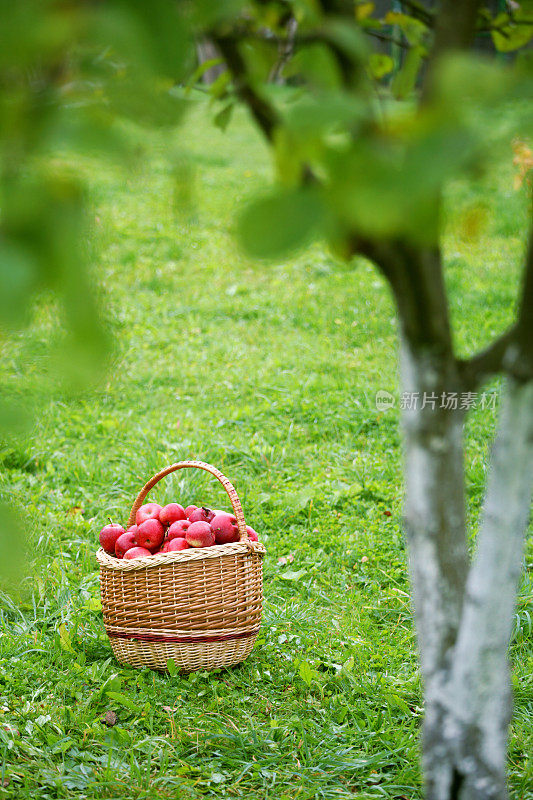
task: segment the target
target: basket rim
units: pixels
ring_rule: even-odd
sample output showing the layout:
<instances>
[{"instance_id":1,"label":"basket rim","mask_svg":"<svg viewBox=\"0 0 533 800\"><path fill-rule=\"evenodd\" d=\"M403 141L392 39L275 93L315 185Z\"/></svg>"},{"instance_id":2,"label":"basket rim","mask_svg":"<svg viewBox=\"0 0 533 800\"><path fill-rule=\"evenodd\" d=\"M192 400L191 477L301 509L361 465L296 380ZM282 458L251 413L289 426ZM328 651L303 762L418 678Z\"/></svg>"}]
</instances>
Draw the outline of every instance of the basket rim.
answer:
<instances>
[{"instance_id":1,"label":"basket rim","mask_svg":"<svg viewBox=\"0 0 533 800\"><path fill-rule=\"evenodd\" d=\"M96 559L101 567L127 572L157 567L176 563L207 559L218 558L230 555L243 554L255 554L261 556L266 555L266 547L260 542L243 541L201 548L192 548L186 550L155 554L134 559L120 559L107 553L100 547L96 552Z\"/></svg>"}]
</instances>

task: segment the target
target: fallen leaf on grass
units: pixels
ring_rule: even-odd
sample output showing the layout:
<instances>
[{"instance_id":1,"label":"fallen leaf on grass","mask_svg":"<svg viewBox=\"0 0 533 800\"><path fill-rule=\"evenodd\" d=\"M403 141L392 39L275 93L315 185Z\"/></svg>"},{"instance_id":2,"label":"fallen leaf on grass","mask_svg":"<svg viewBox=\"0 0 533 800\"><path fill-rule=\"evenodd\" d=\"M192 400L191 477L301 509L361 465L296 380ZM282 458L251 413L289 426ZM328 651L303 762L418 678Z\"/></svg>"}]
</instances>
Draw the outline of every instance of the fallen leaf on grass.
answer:
<instances>
[{"instance_id":1,"label":"fallen leaf on grass","mask_svg":"<svg viewBox=\"0 0 533 800\"><path fill-rule=\"evenodd\" d=\"M108 710L105 715L100 721L109 727L113 727L117 722L117 715L113 710Z\"/></svg>"},{"instance_id":2,"label":"fallen leaf on grass","mask_svg":"<svg viewBox=\"0 0 533 800\"><path fill-rule=\"evenodd\" d=\"M294 556L292 553L285 556L283 556L278 559L277 563L280 565L285 565L294 561Z\"/></svg>"},{"instance_id":3,"label":"fallen leaf on grass","mask_svg":"<svg viewBox=\"0 0 533 800\"><path fill-rule=\"evenodd\" d=\"M81 506L73 506L67 511L67 515L70 516L74 516L79 513L83 511Z\"/></svg>"},{"instance_id":4,"label":"fallen leaf on grass","mask_svg":"<svg viewBox=\"0 0 533 800\"><path fill-rule=\"evenodd\" d=\"M297 581L301 578L306 574L306 570L302 569L297 571L288 571L280 575L279 577L284 580Z\"/></svg>"}]
</instances>

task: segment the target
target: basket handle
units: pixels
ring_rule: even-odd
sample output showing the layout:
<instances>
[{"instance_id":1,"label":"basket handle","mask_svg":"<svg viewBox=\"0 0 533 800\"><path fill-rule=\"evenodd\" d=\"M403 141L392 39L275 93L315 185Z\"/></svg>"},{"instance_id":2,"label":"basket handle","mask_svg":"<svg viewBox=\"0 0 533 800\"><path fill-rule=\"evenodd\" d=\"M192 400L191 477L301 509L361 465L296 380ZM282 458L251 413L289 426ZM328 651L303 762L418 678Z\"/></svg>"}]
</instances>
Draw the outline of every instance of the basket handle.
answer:
<instances>
[{"instance_id":1,"label":"basket handle","mask_svg":"<svg viewBox=\"0 0 533 800\"><path fill-rule=\"evenodd\" d=\"M128 523L128 527L132 526L135 522L136 514L151 489L163 478L169 474L180 469L187 468L197 468L208 472L219 480L229 496L237 522L239 533L239 541L244 542L249 541L245 520L241 504L239 498L235 489L229 480L215 467L207 463L200 461L183 461L172 464L163 469L152 477L143 487L137 496L131 510Z\"/></svg>"}]
</instances>

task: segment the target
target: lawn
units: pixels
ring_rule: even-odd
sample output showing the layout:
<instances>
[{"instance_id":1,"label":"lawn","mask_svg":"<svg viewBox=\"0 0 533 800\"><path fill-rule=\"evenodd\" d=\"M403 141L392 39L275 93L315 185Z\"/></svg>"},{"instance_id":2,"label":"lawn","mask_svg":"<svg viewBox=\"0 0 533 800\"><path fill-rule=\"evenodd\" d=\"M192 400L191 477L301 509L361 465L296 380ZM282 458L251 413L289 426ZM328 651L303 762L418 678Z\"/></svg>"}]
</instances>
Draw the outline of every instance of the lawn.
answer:
<instances>
[{"instance_id":1,"label":"lawn","mask_svg":"<svg viewBox=\"0 0 533 800\"><path fill-rule=\"evenodd\" d=\"M235 241L235 222L247 199L268 185L273 174L267 151L243 114L237 114L225 135L210 125L206 108L198 101L184 126L170 134L149 134L131 126L125 131L136 159L127 168L91 154L75 163L86 179L94 232L95 272L105 319L116 343L111 365L95 388L75 396L59 384L48 363L49 342L58 336L57 309L50 297L39 298L31 328L1 345L0 381L6 395L39 403L35 426L26 436L0 443L1 489L28 524L28 576L2 601L0 642L1 798L300 798L417 798L421 791L418 745L422 711L401 524L401 450L398 426L397 337L393 306L386 285L374 268L362 260L345 268L317 241L292 258L266 265L248 262ZM231 670L172 677L118 666L114 659L102 623L95 552L98 532L108 518L124 523L137 490L159 468L183 458L203 459L219 467L237 487L247 519L266 546L264 624L248 662ZM456 182L447 193L446 269L459 350L468 354L511 320L519 273L525 201L512 187L512 151L509 143L508 162L471 184ZM525 578L521 587L512 656L515 700L509 763L512 798L533 798L533 585ZM470 520L477 520L498 406L498 382L468 418L467 481ZM222 489L210 477L181 471L158 486L150 498L160 502L175 499L226 507ZM396 397L394 409L378 412L374 395L383 388ZM103 723L107 710L117 713L116 726ZM533 569L533 543L530 537L525 562Z\"/></svg>"}]
</instances>

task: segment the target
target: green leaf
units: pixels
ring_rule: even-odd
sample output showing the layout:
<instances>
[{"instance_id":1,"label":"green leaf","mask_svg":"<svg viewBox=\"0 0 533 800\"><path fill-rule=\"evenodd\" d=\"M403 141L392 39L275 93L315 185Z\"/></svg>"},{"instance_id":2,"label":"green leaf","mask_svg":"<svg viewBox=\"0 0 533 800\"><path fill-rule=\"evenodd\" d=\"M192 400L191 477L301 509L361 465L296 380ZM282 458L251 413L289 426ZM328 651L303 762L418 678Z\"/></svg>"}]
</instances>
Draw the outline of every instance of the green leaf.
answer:
<instances>
[{"instance_id":1,"label":"green leaf","mask_svg":"<svg viewBox=\"0 0 533 800\"><path fill-rule=\"evenodd\" d=\"M222 58L218 57L207 60L200 64L192 74L187 83L188 86L192 86L197 83L204 74L210 69L220 64L224 63Z\"/></svg>"},{"instance_id":2,"label":"green leaf","mask_svg":"<svg viewBox=\"0 0 533 800\"><path fill-rule=\"evenodd\" d=\"M39 282L39 264L34 254L23 243L7 239L0 242L0 320L13 327L25 323L25 311Z\"/></svg>"},{"instance_id":3,"label":"green leaf","mask_svg":"<svg viewBox=\"0 0 533 800\"><path fill-rule=\"evenodd\" d=\"M421 47L412 47L408 52L401 70L395 76L391 85L391 90L395 98L400 100L406 98L413 90L415 86L421 64L424 51Z\"/></svg>"},{"instance_id":4,"label":"green leaf","mask_svg":"<svg viewBox=\"0 0 533 800\"><path fill-rule=\"evenodd\" d=\"M307 685L311 685L313 678L313 670L309 664L305 661L300 664L299 669L299 674L302 679Z\"/></svg>"},{"instance_id":5,"label":"green leaf","mask_svg":"<svg viewBox=\"0 0 533 800\"><path fill-rule=\"evenodd\" d=\"M122 683L121 679L118 674L114 673L105 681L100 690L99 694L101 695L110 691L118 691L121 687Z\"/></svg>"},{"instance_id":6,"label":"green leaf","mask_svg":"<svg viewBox=\"0 0 533 800\"><path fill-rule=\"evenodd\" d=\"M408 705L403 698L398 695L394 693L384 693L384 698L386 699L387 705L391 708L396 708L404 714L409 714L410 710Z\"/></svg>"},{"instance_id":7,"label":"green leaf","mask_svg":"<svg viewBox=\"0 0 533 800\"><path fill-rule=\"evenodd\" d=\"M307 189L293 189L289 190L279 190L252 203L241 216L239 227L239 234L242 245L249 255L259 258L273 259L286 254L304 245L309 240L321 221L322 205L318 196L314 191Z\"/></svg>"},{"instance_id":8,"label":"green leaf","mask_svg":"<svg viewBox=\"0 0 533 800\"><path fill-rule=\"evenodd\" d=\"M363 487L357 482L350 484L343 481L337 481L332 484L334 491L333 498L335 505L342 499L354 497L361 493Z\"/></svg>"},{"instance_id":9,"label":"green leaf","mask_svg":"<svg viewBox=\"0 0 533 800\"><path fill-rule=\"evenodd\" d=\"M504 13L497 15L492 22L491 34L496 49L501 52L511 52L526 46L530 42L533 37L533 3L522 3L520 9L513 13L512 17Z\"/></svg>"},{"instance_id":10,"label":"green leaf","mask_svg":"<svg viewBox=\"0 0 533 800\"><path fill-rule=\"evenodd\" d=\"M167 669L171 677L176 677L178 673L178 671L176 667L175 661L172 657L167 660Z\"/></svg>"},{"instance_id":11,"label":"green leaf","mask_svg":"<svg viewBox=\"0 0 533 800\"><path fill-rule=\"evenodd\" d=\"M321 683L321 676L319 672L311 667L306 661L300 661L298 665L298 672L303 681L309 686L314 682Z\"/></svg>"},{"instance_id":12,"label":"green leaf","mask_svg":"<svg viewBox=\"0 0 533 800\"><path fill-rule=\"evenodd\" d=\"M192 21L202 30L207 30L215 28L223 22L231 20L231 18L239 15L242 11L242 0L224 0L224 3L219 0L195 0L195 2L186 5Z\"/></svg>"},{"instance_id":13,"label":"green leaf","mask_svg":"<svg viewBox=\"0 0 533 800\"><path fill-rule=\"evenodd\" d=\"M303 77L309 84L317 89L330 91L339 88L342 84L342 79L338 63L331 51L326 45L317 43L301 49L295 55L289 62L285 68L284 73L286 77L292 76L296 79ZM338 30L332 38L337 39ZM342 50L347 48L343 45Z\"/></svg>"},{"instance_id":14,"label":"green leaf","mask_svg":"<svg viewBox=\"0 0 533 800\"><path fill-rule=\"evenodd\" d=\"M113 691L106 691L107 696L127 708L134 712L138 713L140 710L139 706L133 701L125 695L119 692Z\"/></svg>"},{"instance_id":15,"label":"green leaf","mask_svg":"<svg viewBox=\"0 0 533 800\"><path fill-rule=\"evenodd\" d=\"M328 20L325 26L325 31L329 40L333 41L338 48L343 51L355 62L363 60L366 56L367 52L367 43L359 25L354 22L350 22L343 19L337 19L333 18Z\"/></svg>"},{"instance_id":16,"label":"green leaf","mask_svg":"<svg viewBox=\"0 0 533 800\"><path fill-rule=\"evenodd\" d=\"M384 77L392 72L394 68L394 62L390 55L380 53L372 53L369 58L369 72L375 79L380 80Z\"/></svg>"},{"instance_id":17,"label":"green leaf","mask_svg":"<svg viewBox=\"0 0 533 800\"><path fill-rule=\"evenodd\" d=\"M62 622L58 627L58 631L60 639L60 644L63 649L71 653L75 654L75 651L72 645L72 640L65 626Z\"/></svg>"},{"instance_id":18,"label":"green leaf","mask_svg":"<svg viewBox=\"0 0 533 800\"><path fill-rule=\"evenodd\" d=\"M512 73L495 60L490 60L477 55L455 53L455 54L443 57L436 73L436 100L442 112L448 117L452 114L456 114L464 108L470 109L474 106L487 105L493 106L495 102L500 102L508 97L512 89L513 77Z\"/></svg>"},{"instance_id":19,"label":"green leaf","mask_svg":"<svg viewBox=\"0 0 533 800\"><path fill-rule=\"evenodd\" d=\"M371 15L374 10L375 4L372 2L357 2L355 8L355 15L357 20L360 21L366 18Z\"/></svg>"},{"instance_id":20,"label":"green leaf","mask_svg":"<svg viewBox=\"0 0 533 800\"><path fill-rule=\"evenodd\" d=\"M219 99L223 97L227 94L227 89L231 81L231 76L228 70L223 71L209 87L209 93L213 99Z\"/></svg>"},{"instance_id":21,"label":"green leaf","mask_svg":"<svg viewBox=\"0 0 533 800\"><path fill-rule=\"evenodd\" d=\"M93 598L89 598L85 606L88 610L93 611L102 611L102 606L101 599L97 597Z\"/></svg>"},{"instance_id":22,"label":"green leaf","mask_svg":"<svg viewBox=\"0 0 533 800\"><path fill-rule=\"evenodd\" d=\"M151 0L150 4L142 0L110 0L104 5L94 5L88 18L90 25L89 34L92 41L99 47L105 48L101 58L119 59L123 64L135 64L147 75L165 75L174 80L180 79L193 57L193 39L187 22L179 4L161 0Z\"/></svg>"},{"instance_id":23,"label":"green leaf","mask_svg":"<svg viewBox=\"0 0 533 800\"><path fill-rule=\"evenodd\" d=\"M299 581L306 573L306 569L302 569L297 571L288 571L279 575L280 578L284 580L293 581Z\"/></svg>"},{"instance_id":24,"label":"green leaf","mask_svg":"<svg viewBox=\"0 0 533 800\"><path fill-rule=\"evenodd\" d=\"M187 107L187 102L183 97L179 97L169 84L156 82L149 76L133 71L127 71L122 77L110 77L105 86L104 102L116 113L148 127L170 127L176 125L181 119Z\"/></svg>"},{"instance_id":25,"label":"green leaf","mask_svg":"<svg viewBox=\"0 0 533 800\"><path fill-rule=\"evenodd\" d=\"M294 512L303 511L314 498L314 493L309 488L305 487L297 491L285 494L284 496L280 497L280 501L288 508L289 508Z\"/></svg>"},{"instance_id":26,"label":"green leaf","mask_svg":"<svg viewBox=\"0 0 533 800\"><path fill-rule=\"evenodd\" d=\"M231 102L219 111L214 118L213 122L215 126L219 128L220 130L225 131L231 119L235 105L233 102Z\"/></svg>"},{"instance_id":27,"label":"green leaf","mask_svg":"<svg viewBox=\"0 0 533 800\"><path fill-rule=\"evenodd\" d=\"M384 22L389 25L397 25L401 29L410 45L415 46L421 44L428 30L425 24L419 20L406 14L390 11L385 17Z\"/></svg>"},{"instance_id":28,"label":"green leaf","mask_svg":"<svg viewBox=\"0 0 533 800\"><path fill-rule=\"evenodd\" d=\"M342 664L342 671L346 672L350 672L353 670L354 664L354 658L355 657L351 656Z\"/></svg>"}]
</instances>

